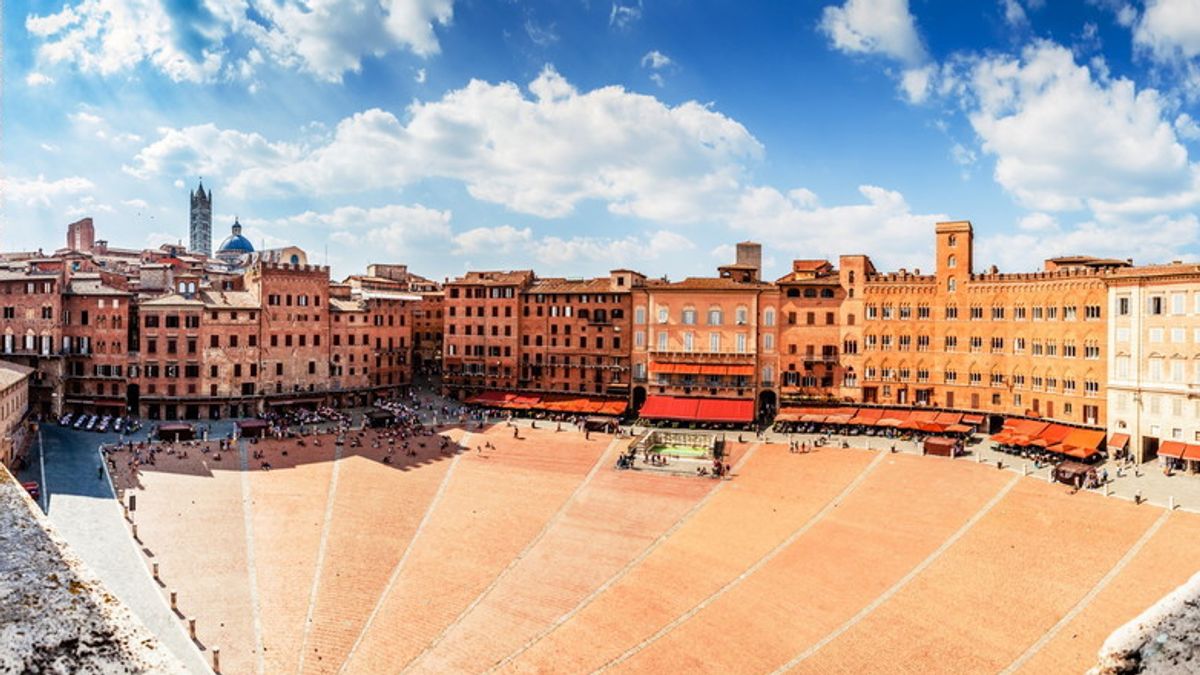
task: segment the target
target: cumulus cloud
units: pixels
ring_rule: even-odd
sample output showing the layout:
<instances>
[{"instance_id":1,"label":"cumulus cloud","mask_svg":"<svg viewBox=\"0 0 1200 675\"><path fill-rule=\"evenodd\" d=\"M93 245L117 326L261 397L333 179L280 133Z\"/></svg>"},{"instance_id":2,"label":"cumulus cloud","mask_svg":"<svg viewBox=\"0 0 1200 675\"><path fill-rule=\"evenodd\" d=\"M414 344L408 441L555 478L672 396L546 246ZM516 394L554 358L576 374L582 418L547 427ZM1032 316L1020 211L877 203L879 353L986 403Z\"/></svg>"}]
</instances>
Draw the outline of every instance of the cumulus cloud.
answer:
<instances>
[{"instance_id":1,"label":"cumulus cloud","mask_svg":"<svg viewBox=\"0 0 1200 675\"><path fill-rule=\"evenodd\" d=\"M449 25L453 14L453 0L385 0L377 2L354 2L347 0L282 0L251 5L245 0L210 0L179 7L151 0L81 0L52 14L28 16L25 29L40 41L36 51L39 62L46 65L69 64L84 72L109 76L128 72L145 63L175 81L203 82L221 79L249 79L265 53L280 65L301 70L327 81L340 81L345 72L358 72L364 59L404 48L422 57L439 52L435 27Z\"/></svg>"},{"instance_id":2,"label":"cumulus cloud","mask_svg":"<svg viewBox=\"0 0 1200 675\"><path fill-rule=\"evenodd\" d=\"M491 84L477 80L434 101L413 103L403 121L385 110L371 109L342 120L327 141L310 148L268 141L260 136L208 125L160 131L161 138L139 152L127 170L139 176L185 173L228 176L228 191L235 196L296 193L334 194L384 188L397 189L424 178L447 178L462 181L475 199L502 205L516 212L550 218L568 216L584 200L598 200L614 213L670 222L709 221L738 188L747 163L761 157L762 146L741 124L695 101L671 107L650 96L632 93L614 85L581 93L550 66L528 85L528 95L512 83Z\"/></svg>"},{"instance_id":3,"label":"cumulus cloud","mask_svg":"<svg viewBox=\"0 0 1200 675\"><path fill-rule=\"evenodd\" d=\"M836 49L851 54L880 54L910 65L918 65L926 59L926 52L917 31L915 20L909 9L908 0L846 0L845 4L826 7L823 13L820 28L829 38Z\"/></svg>"},{"instance_id":4,"label":"cumulus cloud","mask_svg":"<svg viewBox=\"0 0 1200 675\"><path fill-rule=\"evenodd\" d=\"M976 60L969 77L969 121L981 140L983 151L997 158L994 176L996 181L1028 208L1053 211L1074 210L1103 203L1114 205L1151 196L1191 189L1192 173L1187 154L1165 116L1168 106L1155 89L1137 89L1134 83L1076 63L1072 52L1058 44L1041 41L1026 48L1020 57L996 56Z\"/></svg>"},{"instance_id":5,"label":"cumulus cloud","mask_svg":"<svg viewBox=\"0 0 1200 675\"><path fill-rule=\"evenodd\" d=\"M1148 0L1144 11L1135 23L1133 37L1135 46L1146 50L1159 60L1170 60L1178 58L1192 58L1200 53L1200 5L1192 0Z\"/></svg>"},{"instance_id":6,"label":"cumulus cloud","mask_svg":"<svg viewBox=\"0 0 1200 675\"><path fill-rule=\"evenodd\" d=\"M846 0L843 4L825 7L818 29L827 36L834 48L847 54L877 55L896 62L901 68L898 77L899 92L910 102L920 103L925 100L932 86L932 79L937 73L936 67L928 63L929 57L918 31L915 18L910 11L908 0Z\"/></svg>"},{"instance_id":7,"label":"cumulus cloud","mask_svg":"<svg viewBox=\"0 0 1200 675\"><path fill-rule=\"evenodd\" d=\"M471 229L454 236L455 253L467 255L478 254L504 254L511 253L522 247L529 245L533 238L533 234L530 228L515 228L510 225L503 225L495 227L480 227Z\"/></svg>"},{"instance_id":8,"label":"cumulus cloud","mask_svg":"<svg viewBox=\"0 0 1200 675\"><path fill-rule=\"evenodd\" d=\"M1195 245L1200 238L1200 221L1193 213L1179 216L1159 215L1143 219L1102 223L1091 220L1065 227L1044 214L1034 214L1032 222L1024 220L1016 232L994 235L981 239L976 250L990 259L980 261L985 265L994 264L1007 271L1023 271L1029 269L1030 261L1080 253L1120 259L1132 258L1142 263L1157 262L1180 258L1180 251Z\"/></svg>"},{"instance_id":9,"label":"cumulus cloud","mask_svg":"<svg viewBox=\"0 0 1200 675\"><path fill-rule=\"evenodd\" d=\"M767 242L776 250L805 257L824 256L832 258L845 253L872 253L875 261L883 266L929 267L928 240L935 223L950 219L944 214L914 214L902 193L864 184L858 189L865 201L858 204L822 206L814 194L807 190L785 194L768 187L747 189L742 196L737 210L732 217L733 226ZM886 249L879 250L879 242L887 242Z\"/></svg>"},{"instance_id":10,"label":"cumulus cloud","mask_svg":"<svg viewBox=\"0 0 1200 675\"><path fill-rule=\"evenodd\" d=\"M177 129L160 127L158 139L140 150L133 158L132 163L123 167L127 173L145 179L154 176L186 175L230 176L251 167L268 170L273 167L282 167L299 158L301 150L299 146L286 143L272 143L259 134L218 128L211 123Z\"/></svg>"},{"instance_id":11,"label":"cumulus cloud","mask_svg":"<svg viewBox=\"0 0 1200 675\"><path fill-rule=\"evenodd\" d=\"M656 260L667 256L684 254L695 247L694 243L684 236L674 232L660 230L645 236L633 235L621 238L576 237L566 238L550 236L537 241L533 248L536 259L543 264L559 267L578 262L604 261L607 266L612 267L632 265L647 260Z\"/></svg>"},{"instance_id":12,"label":"cumulus cloud","mask_svg":"<svg viewBox=\"0 0 1200 675\"><path fill-rule=\"evenodd\" d=\"M405 257L413 256L431 242L443 242L451 236L451 211L430 208L419 204L412 205L392 204L379 207L366 208L355 206L340 207L328 212L308 211L284 218L271 220L250 219L242 221L264 233L288 233L300 229L314 230L318 239L326 236L339 243L349 246L365 246L376 252L385 252L390 256Z\"/></svg>"},{"instance_id":13,"label":"cumulus cloud","mask_svg":"<svg viewBox=\"0 0 1200 675\"><path fill-rule=\"evenodd\" d=\"M37 71L26 74L25 81L26 85L30 87L35 87L46 86L54 83L54 79L51 77Z\"/></svg>"},{"instance_id":14,"label":"cumulus cloud","mask_svg":"<svg viewBox=\"0 0 1200 675\"><path fill-rule=\"evenodd\" d=\"M88 179L77 176L48 180L41 174L34 178L22 178L6 177L0 180L0 199L6 203L10 203L33 207L48 207L66 197L76 197L92 191L96 186Z\"/></svg>"}]
</instances>

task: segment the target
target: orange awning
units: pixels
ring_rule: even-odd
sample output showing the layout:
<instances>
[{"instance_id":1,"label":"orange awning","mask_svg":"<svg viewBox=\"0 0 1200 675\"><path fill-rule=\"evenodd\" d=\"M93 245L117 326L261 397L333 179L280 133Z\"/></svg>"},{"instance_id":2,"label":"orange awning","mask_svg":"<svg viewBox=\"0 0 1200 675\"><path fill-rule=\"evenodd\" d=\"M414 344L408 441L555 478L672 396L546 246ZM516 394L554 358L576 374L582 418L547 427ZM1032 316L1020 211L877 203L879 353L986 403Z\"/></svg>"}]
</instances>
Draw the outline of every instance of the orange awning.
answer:
<instances>
[{"instance_id":1,"label":"orange awning","mask_svg":"<svg viewBox=\"0 0 1200 675\"><path fill-rule=\"evenodd\" d=\"M726 375L729 367L716 365L701 365L699 374L706 375L712 375L719 376Z\"/></svg>"},{"instance_id":2,"label":"orange awning","mask_svg":"<svg viewBox=\"0 0 1200 675\"><path fill-rule=\"evenodd\" d=\"M860 425L870 425L882 417L884 413L883 409L867 408L862 408L850 422L851 424Z\"/></svg>"},{"instance_id":3,"label":"orange awning","mask_svg":"<svg viewBox=\"0 0 1200 675\"><path fill-rule=\"evenodd\" d=\"M1200 461L1200 445L1188 444L1183 453L1183 459L1190 461Z\"/></svg>"},{"instance_id":4,"label":"orange awning","mask_svg":"<svg viewBox=\"0 0 1200 675\"><path fill-rule=\"evenodd\" d=\"M962 424L973 425L980 425L984 423L984 418L982 415L972 414L964 414L961 421Z\"/></svg>"},{"instance_id":5,"label":"orange awning","mask_svg":"<svg viewBox=\"0 0 1200 675\"><path fill-rule=\"evenodd\" d=\"M754 366L728 366L727 368L729 376L754 376Z\"/></svg>"},{"instance_id":6,"label":"orange awning","mask_svg":"<svg viewBox=\"0 0 1200 675\"><path fill-rule=\"evenodd\" d=\"M958 424L962 418L962 414L955 412L943 412L938 414L934 422L945 425L951 425Z\"/></svg>"},{"instance_id":7,"label":"orange awning","mask_svg":"<svg viewBox=\"0 0 1200 675\"><path fill-rule=\"evenodd\" d=\"M1110 450L1117 451L1124 450L1127 446L1130 439L1129 434L1119 433L1115 433L1110 436L1107 445Z\"/></svg>"},{"instance_id":8,"label":"orange awning","mask_svg":"<svg viewBox=\"0 0 1200 675\"><path fill-rule=\"evenodd\" d=\"M918 422L923 422L927 423L932 422L936 422L939 414L938 412L929 410L918 410L913 412L912 420Z\"/></svg>"},{"instance_id":9,"label":"orange awning","mask_svg":"<svg viewBox=\"0 0 1200 675\"><path fill-rule=\"evenodd\" d=\"M1084 448L1068 445L1064 445L1060 453L1079 459L1087 459L1100 453L1094 448Z\"/></svg>"},{"instance_id":10,"label":"orange awning","mask_svg":"<svg viewBox=\"0 0 1200 675\"><path fill-rule=\"evenodd\" d=\"M1098 430L1074 429L1061 441L1064 445L1078 448L1082 448L1090 450L1097 450L1104 439L1104 432Z\"/></svg>"},{"instance_id":11,"label":"orange awning","mask_svg":"<svg viewBox=\"0 0 1200 675\"><path fill-rule=\"evenodd\" d=\"M1178 459L1182 459L1187 449L1187 445L1181 442L1175 441L1163 441L1160 445L1157 454L1161 457L1165 457Z\"/></svg>"},{"instance_id":12,"label":"orange awning","mask_svg":"<svg viewBox=\"0 0 1200 675\"><path fill-rule=\"evenodd\" d=\"M1056 444L1064 441L1072 432L1073 428L1057 424L1051 424L1040 433L1040 438L1044 440L1050 445Z\"/></svg>"}]
</instances>

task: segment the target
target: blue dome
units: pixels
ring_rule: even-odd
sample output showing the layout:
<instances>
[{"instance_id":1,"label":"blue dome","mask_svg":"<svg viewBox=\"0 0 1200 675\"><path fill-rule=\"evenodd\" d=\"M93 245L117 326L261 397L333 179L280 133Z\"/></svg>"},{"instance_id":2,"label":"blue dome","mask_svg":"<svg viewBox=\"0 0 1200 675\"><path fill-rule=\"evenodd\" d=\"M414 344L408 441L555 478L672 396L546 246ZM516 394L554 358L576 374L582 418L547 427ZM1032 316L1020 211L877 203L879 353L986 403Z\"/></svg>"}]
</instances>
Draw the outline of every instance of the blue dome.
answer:
<instances>
[{"instance_id":1,"label":"blue dome","mask_svg":"<svg viewBox=\"0 0 1200 675\"><path fill-rule=\"evenodd\" d=\"M236 219L232 229L232 234L223 241L217 251L218 254L222 253L233 254L253 253L254 249L251 243L248 239L241 235L241 225Z\"/></svg>"}]
</instances>

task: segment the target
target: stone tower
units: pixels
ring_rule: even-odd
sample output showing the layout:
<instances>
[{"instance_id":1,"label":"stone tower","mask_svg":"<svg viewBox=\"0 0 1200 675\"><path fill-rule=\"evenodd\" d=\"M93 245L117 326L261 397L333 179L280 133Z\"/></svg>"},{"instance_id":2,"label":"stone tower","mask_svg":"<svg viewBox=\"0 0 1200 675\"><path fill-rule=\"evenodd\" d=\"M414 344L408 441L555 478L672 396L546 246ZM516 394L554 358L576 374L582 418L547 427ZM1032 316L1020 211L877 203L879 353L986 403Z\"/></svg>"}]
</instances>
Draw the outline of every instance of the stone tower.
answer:
<instances>
[{"instance_id":1,"label":"stone tower","mask_svg":"<svg viewBox=\"0 0 1200 675\"><path fill-rule=\"evenodd\" d=\"M212 194L210 190L206 193L201 180L197 189L190 193L190 243L189 248L190 252L211 256L212 239L211 235L212 215Z\"/></svg>"}]
</instances>

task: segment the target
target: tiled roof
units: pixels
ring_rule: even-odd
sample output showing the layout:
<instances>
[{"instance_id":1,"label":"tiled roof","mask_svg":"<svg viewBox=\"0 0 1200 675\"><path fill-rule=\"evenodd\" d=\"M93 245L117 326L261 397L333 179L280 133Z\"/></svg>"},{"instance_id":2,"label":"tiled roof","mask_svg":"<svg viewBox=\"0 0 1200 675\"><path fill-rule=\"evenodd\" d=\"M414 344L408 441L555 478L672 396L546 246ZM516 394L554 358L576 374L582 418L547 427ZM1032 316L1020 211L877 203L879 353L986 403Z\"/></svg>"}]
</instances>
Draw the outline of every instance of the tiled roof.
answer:
<instances>
[{"instance_id":1,"label":"tiled roof","mask_svg":"<svg viewBox=\"0 0 1200 675\"><path fill-rule=\"evenodd\" d=\"M177 293L171 293L164 296L140 302L141 307L202 306L206 303L196 298L187 298Z\"/></svg>"},{"instance_id":2,"label":"tiled roof","mask_svg":"<svg viewBox=\"0 0 1200 675\"><path fill-rule=\"evenodd\" d=\"M32 368L6 361L0 361L0 388L5 388L27 377L34 372Z\"/></svg>"},{"instance_id":3,"label":"tiled roof","mask_svg":"<svg viewBox=\"0 0 1200 675\"><path fill-rule=\"evenodd\" d=\"M520 284L532 278L534 273L530 270L523 270L519 271L472 271L461 277L449 283L453 284L513 285Z\"/></svg>"},{"instance_id":4,"label":"tiled roof","mask_svg":"<svg viewBox=\"0 0 1200 675\"><path fill-rule=\"evenodd\" d=\"M689 277L679 282L673 282L658 280L654 282L648 282L647 285L654 290L707 290L756 291L771 287L771 284L763 282L740 282L730 279L715 277Z\"/></svg>"},{"instance_id":5,"label":"tiled roof","mask_svg":"<svg viewBox=\"0 0 1200 675\"><path fill-rule=\"evenodd\" d=\"M98 277L89 277L83 278L76 276L69 281L66 290L66 294L73 295L101 295L105 296L118 295L130 295L127 291L104 285Z\"/></svg>"},{"instance_id":6,"label":"tiled roof","mask_svg":"<svg viewBox=\"0 0 1200 675\"><path fill-rule=\"evenodd\" d=\"M259 302L253 293L246 291L206 291L201 294L206 307L221 308L254 309L259 308Z\"/></svg>"},{"instance_id":7,"label":"tiled roof","mask_svg":"<svg viewBox=\"0 0 1200 675\"><path fill-rule=\"evenodd\" d=\"M359 300L336 298L330 298L328 302L329 306L332 311L349 312L356 312L365 311L365 308Z\"/></svg>"},{"instance_id":8,"label":"tiled roof","mask_svg":"<svg viewBox=\"0 0 1200 675\"><path fill-rule=\"evenodd\" d=\"M610 279L606 277L602 278L588 279L538 278L529 289L529 292L540 293L607 293L612 291L612 285Z\"/></svg>"}]
</instances>

